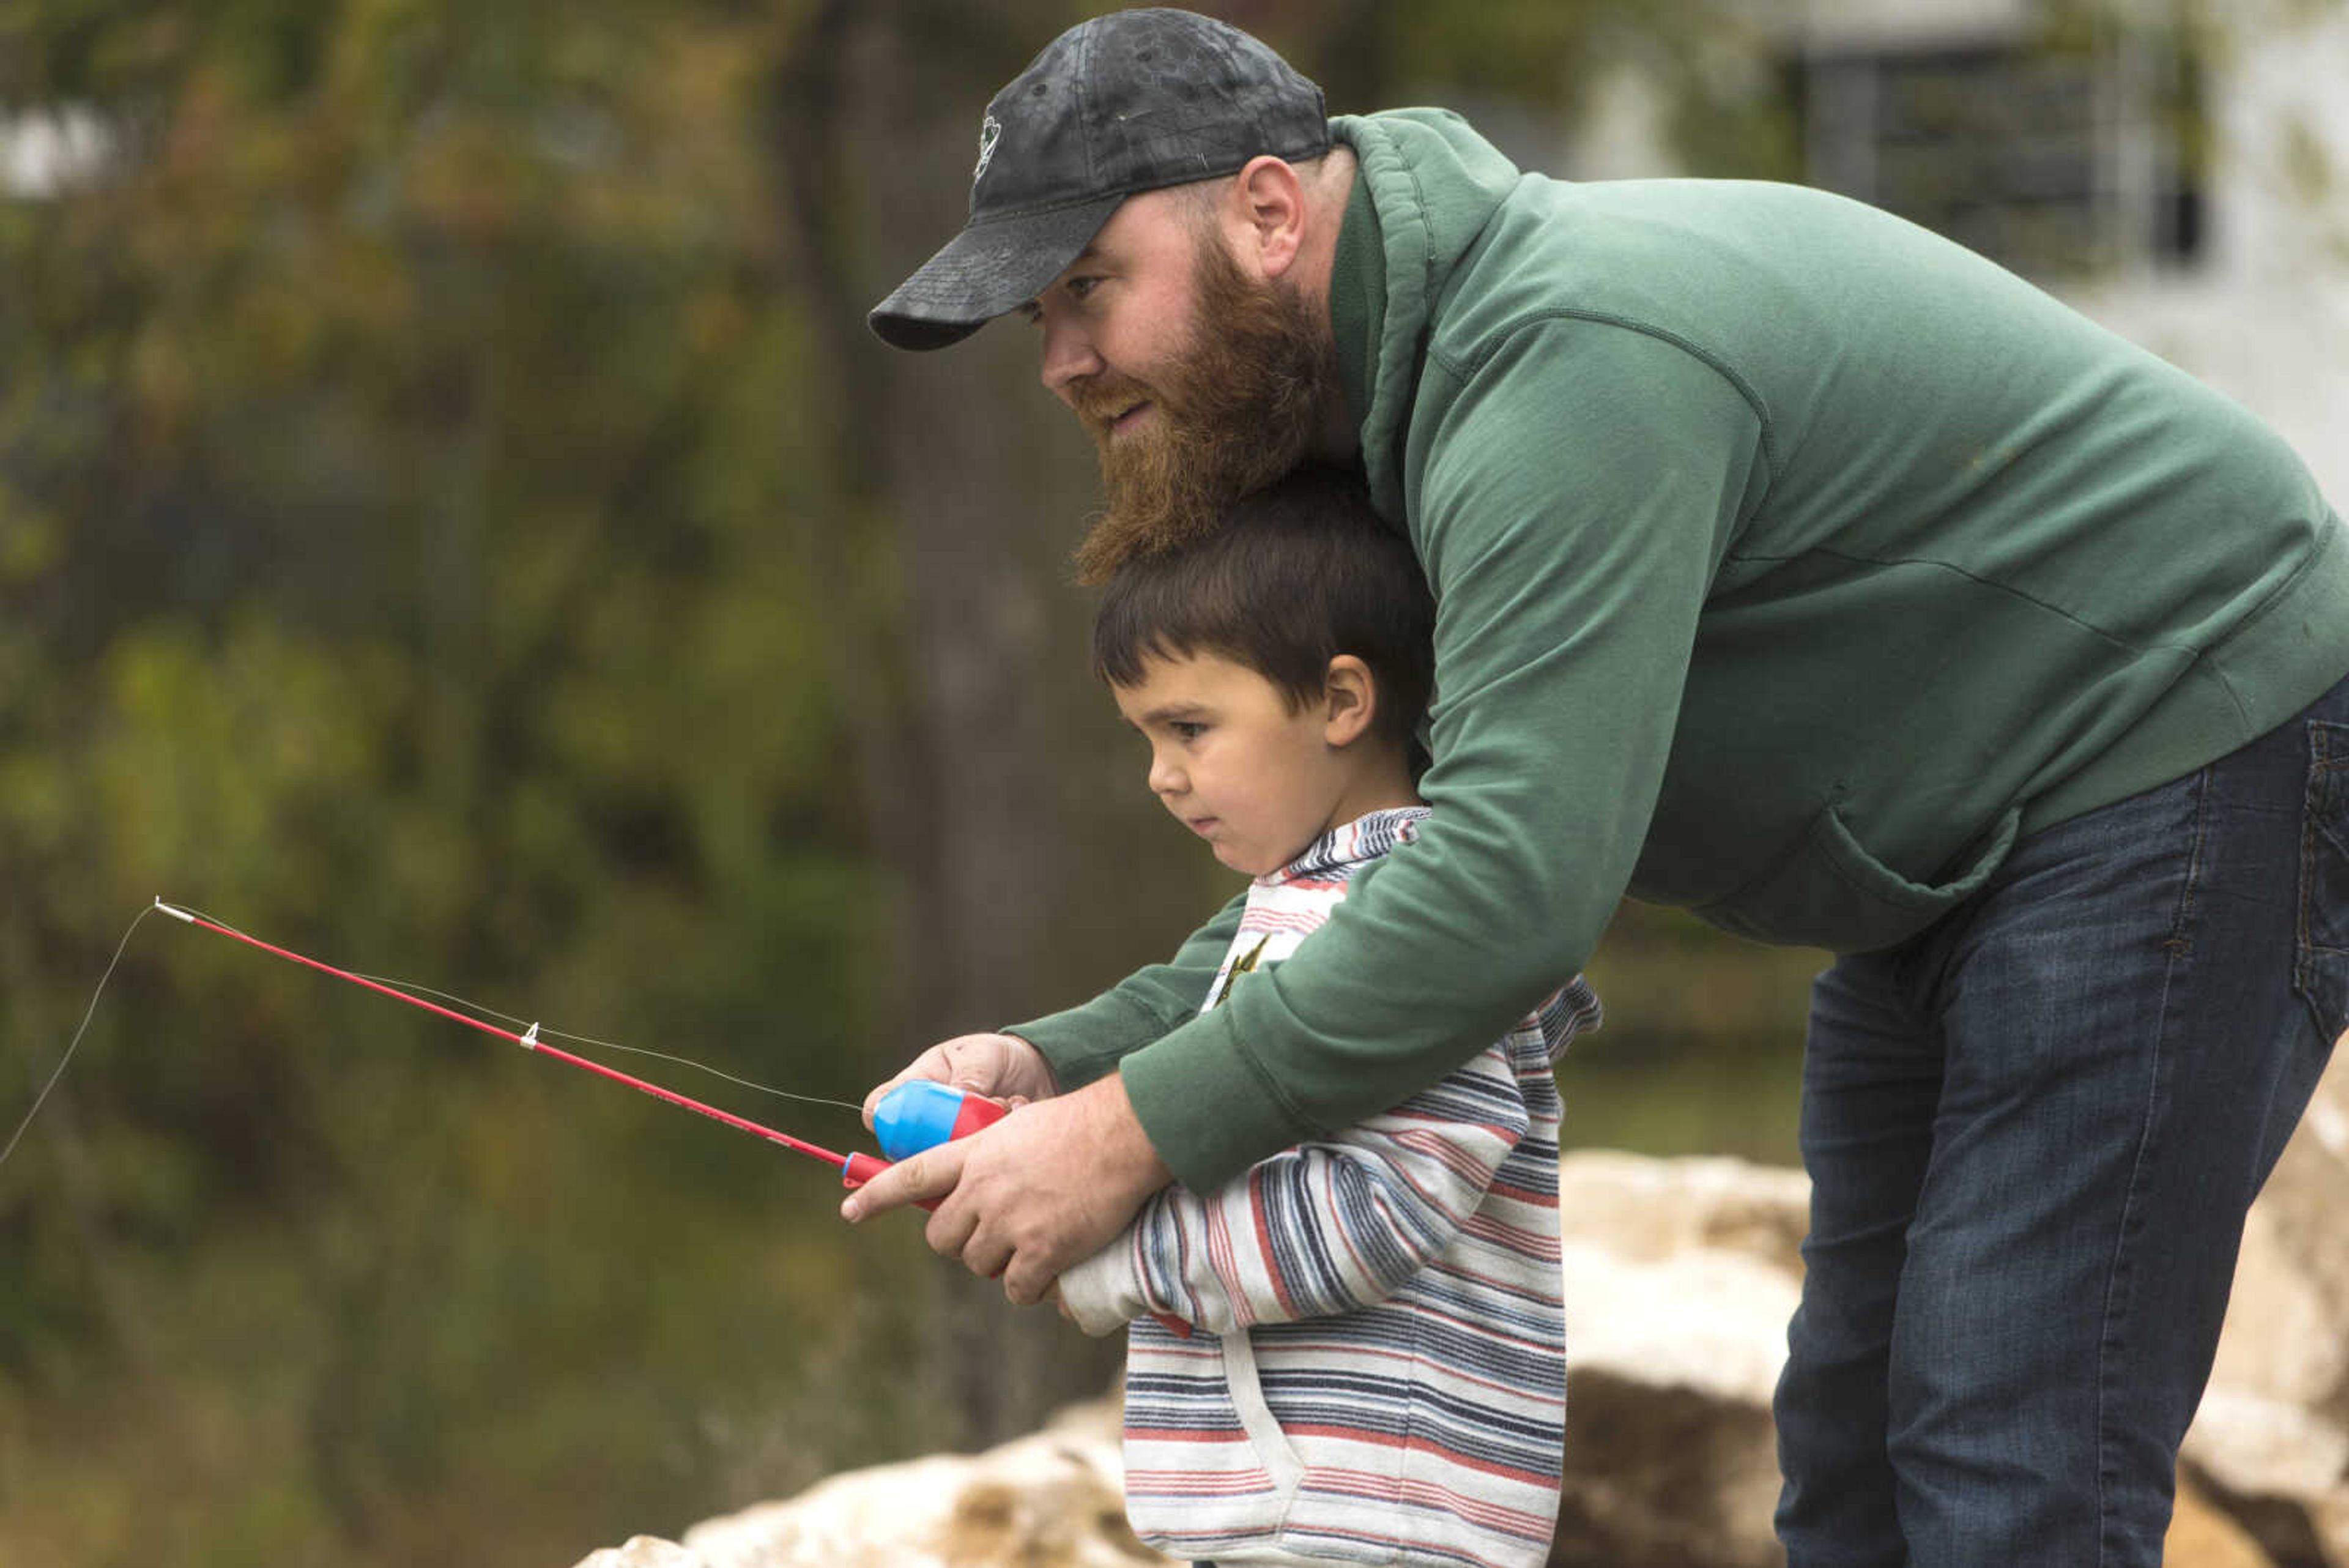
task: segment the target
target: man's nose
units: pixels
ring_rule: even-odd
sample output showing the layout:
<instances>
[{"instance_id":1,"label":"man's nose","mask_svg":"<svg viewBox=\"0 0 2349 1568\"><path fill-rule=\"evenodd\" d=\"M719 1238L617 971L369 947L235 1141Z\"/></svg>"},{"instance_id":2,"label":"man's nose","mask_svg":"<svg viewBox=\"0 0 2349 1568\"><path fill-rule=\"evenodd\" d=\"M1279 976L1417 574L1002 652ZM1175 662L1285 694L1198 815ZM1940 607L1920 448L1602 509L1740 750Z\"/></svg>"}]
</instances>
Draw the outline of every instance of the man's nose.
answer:
<instances>
[{"instance_id":1,"label":"man's nose","mask_svg":"<svg viewBox=\"0 0 2349 1568\"><path fill-rule=\"evenodd\" d=\"M1044 327L1040 374L1045 388L1065 403L1073 402L1072 384L1084 378L1101 373L1105 368L1088 334L1073 323L1048 321Z\"/></svg>"}]
</instances>

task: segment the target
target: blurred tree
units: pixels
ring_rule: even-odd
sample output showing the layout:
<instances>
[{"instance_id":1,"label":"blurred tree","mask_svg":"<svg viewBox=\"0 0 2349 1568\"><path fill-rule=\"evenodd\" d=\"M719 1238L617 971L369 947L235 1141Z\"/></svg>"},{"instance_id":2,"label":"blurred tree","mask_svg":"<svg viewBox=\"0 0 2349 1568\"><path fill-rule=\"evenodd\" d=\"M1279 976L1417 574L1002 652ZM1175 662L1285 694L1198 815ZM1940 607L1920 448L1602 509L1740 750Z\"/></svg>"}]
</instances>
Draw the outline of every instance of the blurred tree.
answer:
<instances>
[{"instance_id":1,"label":"blurred tree","mask_svg":"<svg viewBox=\"0 0 2349 1568\"><path fill-rule=\"evenodd\" d=\"M760 145L748 130L758 71L792 45L793 24L726 5L589 5L542 16L449 5L21 7L0 21L0 99L86 107L112 129L112 155L85 185L0 213L9 277L0 415L0 649L12 696L0 720L0 949L21 1080L43 1075L122 918L158 890L344 962L379 959L451 990L556 1003L592 1033L645 1042L724 1041L736 1071L851 1098L898 1049L870 1035L890 887L867 866L864 826L833 764L846 717L829 691L810 575L782 519L847 512ZM81 1062L0 1186L0 1241L28 1265L0 1284L0 1419L43 1459L0 1471L10 1532L77 1449L50 1429L60 1408L147 1403L158 1417L56 1535L0 1541L0 1557L95 1562L149 1555L157 1521L185 1517L191 1560L400 1559L517 1539L467 1507L543 1490L562 1530L712 1497L657 1454L694 1445L722 1348L777 1364L748 1385L779 1407L830 1301L744 1262L745 1247L833 1246L820 1173L771 1191L772 1150L710 1151L708 1125L677 1129L569 1085L160 925L140 934ZM587 1366L631 1368L568 1433L514 1440ZM849 1413L823 1443L883 1442L892 1412ZM245 1467L187 1462L224 1425ZM593 1451L625 1475L560 1480ZM659 1320L669 1291L703 1309Z\"/></svg>"},{"instance_id":2,"label":"blurred tree","mask_svg":"<svg viewBox=\"0 0 2349 1568\"><path fill-rule=\"evenodd\" d=\"M1066 9L1040 4L983 12L954 4L833 0L817 8L771 84L772 165L822 358L814 379L837 389L835 441L854 509L886 522L897 577L886 616L836 613L859 602L844 538L823 520L809 527L808 552L830 585L833 690L850 693L872 834L902 892L895 946L903 969L891 1036L926 1041L1004 1023L1073 999L1077 988L1051 950L1079 891L1056 780L1074 750L1062 694L1075 694L1049 602L1070 531L1051 522L1082 514L1081 453L1064 439L1055 462L1041 397L1013 404L1002 390L1030 373L1001 330L957 354L910 358L881 350L862 323L894 258L935 248L959 219L976 107L1009 74L994 67L1066 25ZM993 1287L941 1262L938 1330L926 1339L931 1387L949 1392L947 1440L994 1440L1028 1426L1076 1392L1055 1361L1098 1386L1108 1367L1099 1352L1071 1355L1068 1332L1048 1314L1009 1314ZM874 671L901 671L906 701L876 701Z\"/></svg>"}]
</instances>

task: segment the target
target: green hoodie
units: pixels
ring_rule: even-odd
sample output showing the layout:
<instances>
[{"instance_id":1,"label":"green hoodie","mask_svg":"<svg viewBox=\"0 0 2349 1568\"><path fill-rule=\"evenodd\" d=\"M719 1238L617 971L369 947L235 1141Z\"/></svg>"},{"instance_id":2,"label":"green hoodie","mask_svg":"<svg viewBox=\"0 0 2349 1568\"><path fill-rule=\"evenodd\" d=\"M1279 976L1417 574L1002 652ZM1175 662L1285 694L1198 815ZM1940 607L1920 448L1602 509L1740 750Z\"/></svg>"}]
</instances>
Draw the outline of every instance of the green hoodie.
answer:
<instances>
[{"instance_id":1,"label":"green hoodie","mask_svg":"<svg viewBox=\"0 0 2349 1568\"><path fill-rule=\"evenodd\" d=\"M1229 911L1177 954L1084 1006L1021 1027L1069 1086L1119 1065L1143 1127L1182 1181L1206 1189L1274 1151L1388 1107L1481 1049L1584 962L1627 891L1760 940L1861 951L1910 937L1984 882L2018 836L2183 774L2278 725L2349 671L2349 535L2286 445L2245 410L1978 256L1869 207L1795 186L1693 181L1569 183L1523 174L1451 113L1420 109L1332 122L1361 161L1331 281L1332 324L1375 505L1410 535L1439 603L1427 830L1384 863L1290 961L1194 1016L1228 934Z\"/></svg>"}]
</instances>

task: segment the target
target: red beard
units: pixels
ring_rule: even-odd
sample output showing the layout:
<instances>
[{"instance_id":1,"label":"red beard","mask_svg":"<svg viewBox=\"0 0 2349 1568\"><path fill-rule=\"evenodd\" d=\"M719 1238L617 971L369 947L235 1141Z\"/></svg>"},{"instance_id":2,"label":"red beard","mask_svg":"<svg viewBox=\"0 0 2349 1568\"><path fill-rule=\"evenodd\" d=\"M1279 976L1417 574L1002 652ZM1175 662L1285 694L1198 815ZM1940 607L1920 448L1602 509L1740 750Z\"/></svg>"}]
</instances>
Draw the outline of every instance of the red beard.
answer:
<instances>
[{"instance_id":1,"label":"red beard","mask_svg":"<svg viewBox=\"0 0 2349 1568\"><path fill-rule=\"evenodd\" d=\"M1089 379L1073 390L1072 406L1097 443L1105 504L1077 548L1073 563L1079 582L1098 585L1125 561L1175 547L1212 531L1232 502L1288 472L1308 453L1338 388L1334 344L1292 285L1252 280L1243 272L1210 230L1195 245L1195 331L1158 384L1148 386L1114 374ZM1144 428L1120 438L1110 435L1110 421L1142 400L1154 404L1154 416Z\"/></svg>"}]
</instances>

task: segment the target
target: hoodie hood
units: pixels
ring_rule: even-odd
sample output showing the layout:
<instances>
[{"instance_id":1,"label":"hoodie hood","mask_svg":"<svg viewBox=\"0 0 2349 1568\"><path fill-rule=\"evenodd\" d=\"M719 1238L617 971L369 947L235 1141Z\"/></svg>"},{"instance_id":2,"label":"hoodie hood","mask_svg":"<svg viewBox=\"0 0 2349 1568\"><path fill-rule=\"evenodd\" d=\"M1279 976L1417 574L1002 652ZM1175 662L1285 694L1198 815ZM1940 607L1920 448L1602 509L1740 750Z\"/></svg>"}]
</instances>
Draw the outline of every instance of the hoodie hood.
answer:
<instances>
[{"instance_id":1,"label":"hoodie hood","mask_svg":"<svg viewBox=\"0 0 2349 1568\"><path fill-rule=\"evenodd\" d=\"M1359 160L1356 186L1340 237L1331 286L1331 311L1349 407L1361 411L1360 440L1374 506L1385 517L1401 524L1405 511L1400 443L1414 395L1433 314L1462 262L1481 239L1488 223L1524 175L1454 112L1437 109L1409 109L1331 120L1332 138L1351 147Z\"/></svg>"}]
</instances>

